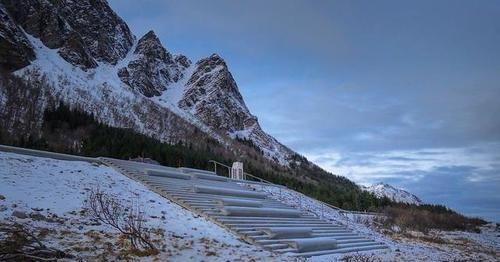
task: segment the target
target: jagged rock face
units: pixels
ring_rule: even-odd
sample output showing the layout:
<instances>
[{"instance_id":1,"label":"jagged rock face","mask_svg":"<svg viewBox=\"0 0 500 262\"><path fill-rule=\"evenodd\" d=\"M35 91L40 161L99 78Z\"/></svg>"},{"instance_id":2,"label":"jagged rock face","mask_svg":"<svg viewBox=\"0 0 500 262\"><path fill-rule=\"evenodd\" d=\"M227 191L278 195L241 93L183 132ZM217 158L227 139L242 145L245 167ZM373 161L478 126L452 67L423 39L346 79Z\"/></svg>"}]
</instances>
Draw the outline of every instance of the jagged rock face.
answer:
<instances>
[{"instance_id":1,"label":"jagged rock face","mask_svg":"<svg viewBox=\"0 0 500 262\"><path fill-rule=\"evenodd\" d=\"M78 32L89 52L97 61L110 63L114 65L119 60L125 57L133 44L134 38L126 23L111 9L105 0L61 0L57 3L61 13L73 30Z\"/></svg>"},{"instance_id":2,"label":"jagged rock face","mask_svg":"<svg viewBox=\"0 0 500 262\"><path fill-rule=\"evenodd\" d=\"M254 125L257 120L249 111L245 104L236 84L224 60L214 53L212 56L201 60L196 63L196 68L194 72L187 83L183 99L179 103L179 107L189 111L196 115L206 124L211 127L228 132L238 131Z\"/></svg>"},{"instance_id":3,"label":"jagged rock face","mask_svg":"<svg viewBox=\"0 0 500 262\"><path fill-rule=\"evenodd\" d=\"M186 56L182 55L175 55L174 58L175 62L180 66L184 68L186 68L190 66L191 64L191 62Z\"/></svg>"},{"instance_id":4,"label":"jagged rock face","mask_svg":"<svg viewBox=\"0 0 500 262\"><path fill-rule=\"evenodd\" d=\"M183 72L192 63L184 56L173 57L162 45L160 41L153 31L149 31L140 39L134 52L135 58L130 62L126 68L121 68L118 73L121 80L135 90L148 97L157 96L168 87L170 83L179 81L183 76Z\"/></svg>"},{"instance_id":5,"label":"jagged rock face","mask_svg":"<svg viewBox=\"0 0 500 262\"><path fill-rule=\"evenodd\" d=\"M41 40L46 46L53 49L63 46L67 34L69 34L70 29L63 19L58 13L55 6L47 0L28 0L24 1L10 0L1 0L7 10L18 24L29 34Z\"/></svg>"},{"instance_id":6,"label":"jagged rock face","mask_svg":"<svg viewBox=\"0 0 500 262\"><path fill-rule=\"evenodd\" d=\"M53 49L59 48L58 53L68 62L83 69L94 68L98 65L96 61L114 64L126 55L133 43L133 37L128 27L110 8L104 0L80 0L76 1L68 0L53 1L43 0L27 0L23 1L13 0L1 0L12 17L26 32L42 41L48 47Z\"/></svg>"},{"instance_id":7,"label":"jagged rock face","mask_svg":"<svg viewBox=\"0 0 500 262\"><path fill-rule=\"evenodd\" d=\"M35 57L31 45L26 37L19 27L14 22L0 2L0 68L10 71L19 69L28 65Z\"/></svg>"},{"instance_id":8,"label":"jagged rock face","mask_svg":"<svg viewBox=\"0 0 500 262\"><path fill-rule=\"evenodd\" d=\"M48 48L61 48L57 51L64 59L72 64L80 67L84 69L94 68L98 65L88 53L83 43L79 33L73 30L62 16L58 12L56 6L45 0L30 0L26 1L6 0L1 0L10 14L19 25L29 34L40 39Z\"/></svg>"}]
</instances>

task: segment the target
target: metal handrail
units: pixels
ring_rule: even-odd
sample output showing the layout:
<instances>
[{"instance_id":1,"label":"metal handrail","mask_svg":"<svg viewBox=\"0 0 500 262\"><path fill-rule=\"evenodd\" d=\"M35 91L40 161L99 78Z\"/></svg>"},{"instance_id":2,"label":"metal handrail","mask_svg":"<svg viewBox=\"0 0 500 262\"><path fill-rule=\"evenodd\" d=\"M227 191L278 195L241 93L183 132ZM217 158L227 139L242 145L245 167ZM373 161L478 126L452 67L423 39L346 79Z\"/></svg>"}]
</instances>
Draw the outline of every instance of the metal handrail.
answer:
<instances>
[{"instance_id":1,"label":"metal handrail","mask_svg":"<svg viewBox=\"0 0 500 262\"><path fill-rule=\"evenodd\" d=\"M277 186L279 186L284 187L280 185L277 185L271 182L261 178L257 177L246 172L242 172L247 176L249 176L253 178L258 180L258 181L263 183L272 185ZM224 167L228 168L228 173L230 174L231 170L230 172L231 167L229 166L214 160L209 160L210 163L214 163L214 171L216 174L216 166L219 165L223 166Z\"/></svg>"},{"instance_id":2,"label":"metal handrail","mask_svg":"<svg viewBox=\"0 0 500 262\"><path fill-rule=\"evenodd\" d=\"M326 206L333 209L338 211L340 213L346 214L348 213L353 214L374 215L381 215L378 213L373 212L359 211L347 210L334 206L330 204L314 198L310 197L307 198L309 198L315 201L319 204L322 205L322 214L323 212L323 206ZM280 199L281 197L281 188L284 188L290 190L288 187L282 185L278 185L264 179L255 176L248 173L244 172L245 175L256 179L265 184L276 187L280 188ZM214 160L209 160L209 162L214 164L214 171L217 175L217 165L223 166L224 167L228 169L228 174L232 173L231 172L231 167L229 166ZM295 190L293 191L305 197L308 197L304 194ZM301 202L299 197L299 205L301 205Z\"/></svg>"}]
</instances>

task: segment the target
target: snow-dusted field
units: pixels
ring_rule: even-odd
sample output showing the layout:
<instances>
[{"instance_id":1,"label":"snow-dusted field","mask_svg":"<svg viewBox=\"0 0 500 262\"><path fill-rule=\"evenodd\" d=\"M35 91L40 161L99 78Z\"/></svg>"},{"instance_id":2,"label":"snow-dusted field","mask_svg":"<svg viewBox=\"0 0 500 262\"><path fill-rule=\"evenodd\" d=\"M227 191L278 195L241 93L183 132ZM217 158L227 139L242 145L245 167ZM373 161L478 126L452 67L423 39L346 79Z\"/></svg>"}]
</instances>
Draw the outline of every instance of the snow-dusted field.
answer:
<instances>
[{"instance_id":1,"label":"snow-dusted field","mask_svg":"<svg viewBox=\"0 0 500 262\"><path fill-rule=\"evenodd\" d=\"M377 258L381 261L500 261L500 233L494 224L490 224L482 228L482 234L457 231L452 232L434 231L430 232L426 237L429 239L441 240L445 242L423 241L418 232L413 232L414 237L410 238L401 234L395 234L390 237L379 232L380 230L374 225L371 216L361 215L344 215L333 209L324 206L317 201L295 191L270 186L252 185L256 190L260 190L268 193L274 198L279 200L289 205L315 214L333 222L337 222L342 224L352 230L377 241L387 244L391 249L385 250L363 252L362 254L370 257ZM326 256L311 257L308 261L331 261L340 260L347 255L324 255Z\"/></svg>"},{"instance_id":2,"label":"snow-dusted field","mask_svg":"<svg viewBox=\"0 0 500 262\"><path fill-rule=\"evenodd\" d=\"M286 259L243 242L227 231L201 217L195 217L191 213L148 189L144 186L124 176L110 168L84 162L64 161L0 152L0 196L0 222L16 221L42 231L50 232L45 237L46 244L65 251L85 260L107 259L114 260L120 257L118 232L111 227L98 223L90 218L80 214L89 189L98 186L102 190L112 194L125 201L139 204L145 213L148 227L164 230L163 236L157 236L163 240L164 250L158 256L134 258L140 260L175 261L278 261ZM18 211L17 215L25 218L13 217L13 211Z\"/></svg>"},{"instance_id":3,"label":"snow-dusted field","mask_svg":"<svg viewBox=\"0 0 500 262\"><path fill-rule=\"evenodd\" d=\"M120 260L126 258L134 260L171 261L291 261L295 259L274 254L245 243L226 230L182 208L151 191L139 183L124 176L108 167L85 162L65 161L0 152L0 223L19 222L44 234L43 240L46 245L57 248L84 260ZM264 190L283 202L345 225L353 230L390 246L389 250L366 252L362 254L385 261L498 261L500 248L500 232L492 225L483 229L481 234L465 232L432 232L427 236L445 241L438 243L419 239L419 234L415 232L415 237L410 238L401 234L394 234L390 237L381 233L371 222L370 216L345 216L332 209L324 208L316 201L291 190L279 190L274 187L255 186L257 190ZM147 226L158 231L155 236L163 245L161 253L154 256L138 257L125 254L120 235L115 229L99 223L81 212L89 190L96 187L115 196L126 203L134 203L142 207L147 219ZM345 255L327 255L306 259L310 261L333 261L342 260Z\"/></svg>"}]
</instances>

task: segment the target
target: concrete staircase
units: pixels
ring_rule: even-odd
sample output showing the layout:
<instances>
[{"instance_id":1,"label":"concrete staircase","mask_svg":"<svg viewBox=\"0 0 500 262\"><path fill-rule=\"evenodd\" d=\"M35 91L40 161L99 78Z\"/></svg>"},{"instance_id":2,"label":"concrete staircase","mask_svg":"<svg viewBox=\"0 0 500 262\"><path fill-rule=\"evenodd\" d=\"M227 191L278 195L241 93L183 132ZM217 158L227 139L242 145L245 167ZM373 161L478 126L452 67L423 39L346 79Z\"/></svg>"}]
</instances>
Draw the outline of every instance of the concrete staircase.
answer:
<instances>
[{"instance_id":1,"label":"concrete staircase","mask_svg":"<svg viewBox=\"0 0 500 262\"><path fill-rule=\"evenodd\" d=\"M266 249L293 256L312 256L337 253L355 252L388 248L384 244L365 238L340 225L322 220L314 215L295 209L269 197L266 193L250 189L238 181L216 175L212 172L186 168L173 168L144 163L106 158L99 158L99 160L131 178L140 181L154 191L189 210L210 220L234 233L249 242L261 246Z\"/></svg>"}]
</instances>

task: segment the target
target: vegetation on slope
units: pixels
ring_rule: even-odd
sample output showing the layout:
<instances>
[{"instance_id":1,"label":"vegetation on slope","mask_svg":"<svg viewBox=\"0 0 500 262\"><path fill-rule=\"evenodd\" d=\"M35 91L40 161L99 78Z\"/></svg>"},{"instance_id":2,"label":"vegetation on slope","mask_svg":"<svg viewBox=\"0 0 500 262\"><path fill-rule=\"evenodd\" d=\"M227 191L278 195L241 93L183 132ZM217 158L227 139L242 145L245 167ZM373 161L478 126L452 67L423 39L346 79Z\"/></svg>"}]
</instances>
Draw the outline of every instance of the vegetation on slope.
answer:
<instances>
[{"instance_id":1,"label":"vegetation on slope","mask_svg":"<svg viewBox=\"0 0 500 262\"><path fill-rule=\"evenodd\" d=\"M405 209L386 198L379 199L372 194L362 190L355 184L346 178L328 173L298 154L294 156L296 163L289 168L281 167L264 158L258 148L250 140L240 140L234 142L230 150L216 141L200 133L195 137L172 144L164 143L130 129L112 127L98 122L93 115L64 105L55 103L57 99L44 92L44 86L49 84L43 77L38 81L24 81L10 74L0 72L0 93L5 99L0 115L0 143L59 152L91 156L106 156L124 159L140 156L149 157L167 166L185 166L209 170L214 167L208 162L209 158L226 164L237 160L244 162L245 171L263 179L286 186L312 197L345 209L375 211L382 211L385 206ZM430 209L425 206L410 206L412 210L426 210L432 214L438 214L441 207L432 205ZM49 103L44 112L44 103ZM459 223L453 228L462 228Z\"/></svg>"},{"instance_id":2,"label":"vegetation on slope","mask_svg":"<svg viewBox=\"0 0 500 262\"><path fill-rule=\"evenodd\" d=\"M69 107L61 103L56 106L49 106L43 115L43 123L38 136L31 132L21 135L17 133L13 135L3 132L0 136L0 143L53 151L90 156L106 156L123 159L133 158L139 156L148 157L168 166L185 166L203 169L212 170L213 166L207 161L211 159L224 163L230 163L237 160L243 160L246 172L278 184L284 185L310 196L346 209L365 210L375 210L390 203L388 199L379 199L367 192L363 191L355 184L346 178L330 174L307 162L301 166L296 166L290 169L286 169L270 164L248 142L239 146L246 147L241 151L252 152L243 159L220 145L217 141L210 138L187 143L180 141L175 144L162 143L157 140L129 129L111 127L96 121L93 115ZM0 130L4 130L0 125Z\"/></svg>"},{"instance_id":3,"label":"vegetation on slope","mask_svg":"<svg viewBox=\"0 0 500 262\"><path fill-rule=\"evenodd\" d=\"M394 224L404 231L409 230L415 230L423 232L426 232L433 229L442 230L461 230L479 232L479 226L486 224L484 220L477 218L468 218L442 205L430 205L426 204L418 206L405 204L393 204L384 208L383 211L384 216L379 219L385 226L392 227Z\"/></svg>"}]
</instances>

